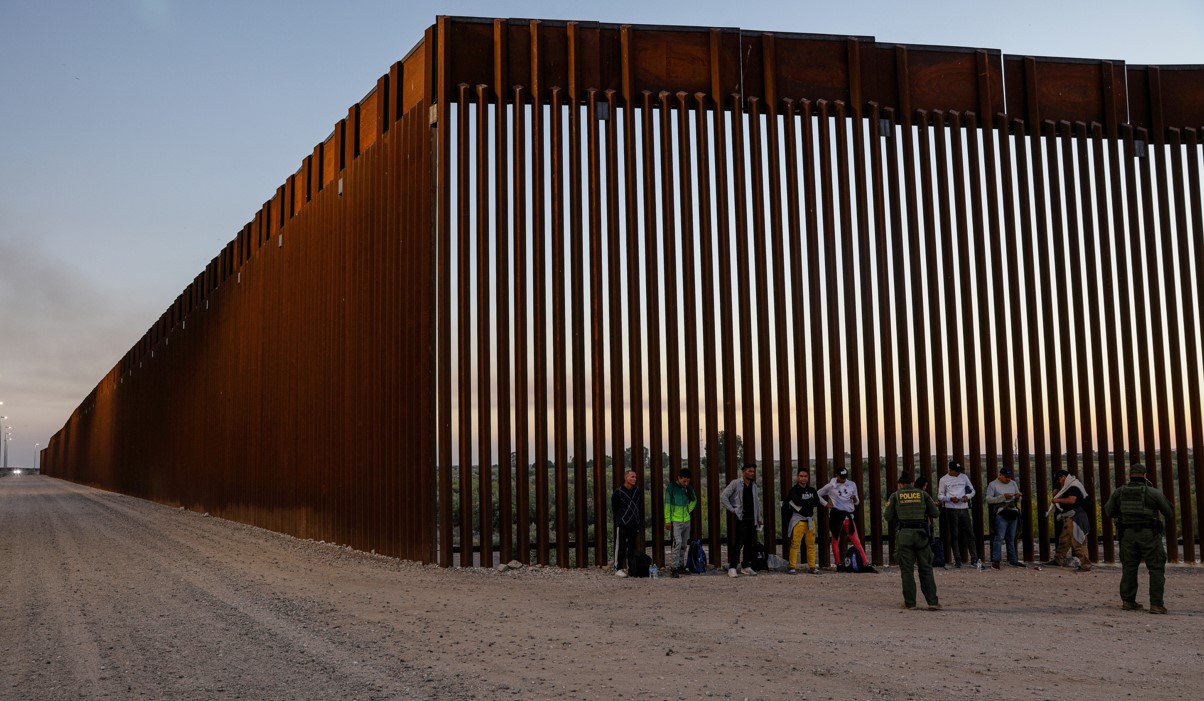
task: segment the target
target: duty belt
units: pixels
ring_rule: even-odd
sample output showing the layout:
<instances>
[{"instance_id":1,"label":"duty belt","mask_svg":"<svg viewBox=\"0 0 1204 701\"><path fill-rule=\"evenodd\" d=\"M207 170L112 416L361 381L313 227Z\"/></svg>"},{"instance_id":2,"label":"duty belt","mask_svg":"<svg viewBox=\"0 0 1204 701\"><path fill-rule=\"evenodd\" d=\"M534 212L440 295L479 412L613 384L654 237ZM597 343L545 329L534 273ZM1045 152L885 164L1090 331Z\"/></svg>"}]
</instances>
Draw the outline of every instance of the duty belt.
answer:
<instances>
[{"instance_id":1,"label":"duty belt","mask_svg":"<svg viewBox=\"0 0 1204 701\"><path fill-rule=\"evenodd\" d=\"M927 522L923 520L899 520L899 529L923 529L927 528Z\"/></svg>"},{"instance_id":2,"label":"duty belt","mask_svg":"<svg viewBox=\"0 0 1204 701\"><path fill-rule=\"evenodd\" d=\"M1125 524L1124 526L1126 530L1132 530L1136 531L1147 530L1158 530L1161 526L1161 522L1157 521L1153 521L1151 522L1147 522L1131 525Z\"/></svg>"}]
</instances>

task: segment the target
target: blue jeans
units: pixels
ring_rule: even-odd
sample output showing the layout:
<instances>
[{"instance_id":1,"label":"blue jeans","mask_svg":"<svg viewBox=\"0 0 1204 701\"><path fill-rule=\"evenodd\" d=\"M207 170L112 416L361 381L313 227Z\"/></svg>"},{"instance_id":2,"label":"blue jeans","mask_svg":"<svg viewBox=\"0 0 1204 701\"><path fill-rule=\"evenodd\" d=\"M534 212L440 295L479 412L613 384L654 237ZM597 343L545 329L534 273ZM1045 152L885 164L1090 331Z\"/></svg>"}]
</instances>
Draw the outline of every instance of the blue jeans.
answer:
<instances>
[{"instance_id":1,"label":"blue jeans","mask_svg":"<svg viewBox=\"0 0 1204 701\"><path fill-rule=\"evenodd\" d=\"M992 521L992 533L991 558L993 562L1000 562L1001 556L1001 544L1005 539L1009 563L1017 562L1016 536L1020 518L1008 520L997 512Z\"/></svg>"}]
</instances>

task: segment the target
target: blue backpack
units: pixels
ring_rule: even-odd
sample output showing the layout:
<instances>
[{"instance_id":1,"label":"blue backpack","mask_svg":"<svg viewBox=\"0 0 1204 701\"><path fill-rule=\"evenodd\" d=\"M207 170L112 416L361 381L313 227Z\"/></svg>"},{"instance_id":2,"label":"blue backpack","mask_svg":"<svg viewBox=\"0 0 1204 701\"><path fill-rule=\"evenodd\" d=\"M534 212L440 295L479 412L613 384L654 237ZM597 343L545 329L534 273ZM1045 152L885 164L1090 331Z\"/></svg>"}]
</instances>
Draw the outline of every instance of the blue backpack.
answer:
<instances>
[{"instance_id":1,"label":"blue backpack","mask_svg":"<svg viewBox=\"0 0 1204 701\"><path fill-rule=\"evenodd\" d=\"M687 555L686 568L690 573L699 574L705 573L707 565L707 558L705 550L701 544L700 540L696 539L690 542Z\"/></svg>"}]
</instances>

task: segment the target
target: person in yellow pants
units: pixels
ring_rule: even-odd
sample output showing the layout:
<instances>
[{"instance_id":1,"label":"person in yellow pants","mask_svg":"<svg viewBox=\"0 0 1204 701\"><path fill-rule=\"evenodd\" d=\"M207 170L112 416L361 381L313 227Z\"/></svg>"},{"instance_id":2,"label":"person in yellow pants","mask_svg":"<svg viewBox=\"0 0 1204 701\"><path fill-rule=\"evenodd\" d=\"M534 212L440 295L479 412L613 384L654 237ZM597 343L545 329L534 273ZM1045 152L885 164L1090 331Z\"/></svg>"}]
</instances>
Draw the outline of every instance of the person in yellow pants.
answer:
<instances>
[{"instance_id":1,"label":"person in yellow pants","mask_svg":"<svg viewBox=\"0 0 1204 701\"><path fill-rule=\"evenodd\" d=\"M819 574L818 552L816 543L817 531L817 521L815 511L820 504L816 488L810 486L810 473L808 468L802 466L797 473L796 480L783 504L783 521L786 525L789 545L788 555L789 567L788 574L797 574L800 550L805 541L806 547L806 558L802 564L813 574Z\"/></svg>"}]
</instances>

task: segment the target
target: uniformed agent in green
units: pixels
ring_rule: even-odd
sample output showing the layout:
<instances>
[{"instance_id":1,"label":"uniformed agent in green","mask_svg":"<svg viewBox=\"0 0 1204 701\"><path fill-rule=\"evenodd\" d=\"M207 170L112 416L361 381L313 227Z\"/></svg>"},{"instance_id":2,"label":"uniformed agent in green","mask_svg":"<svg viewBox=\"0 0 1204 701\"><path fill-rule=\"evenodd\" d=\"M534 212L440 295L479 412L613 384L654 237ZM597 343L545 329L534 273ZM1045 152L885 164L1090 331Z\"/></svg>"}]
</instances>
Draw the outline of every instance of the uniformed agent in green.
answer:
<instances>
[{"instance_id":1,"label":"uniformed agent in green","mask_svg":"<svg viewBox=\"0 0 1204 701\"><path fill-rule=\"evenodd\" d=\"M932 553L929 534L929 518L939 518L939 510L935 502L927 492L913 487L911 476L903 472L898 479L898 489L889 498L883 515L890 526L897 529L895 556L901 571L904 606L908 609L916 609L916 585L912 569L918 564L920 587L930 610L941 610L932 567Z\"/></svg>"},{"instance_id":2,"label":"uniformed agent in green","mask_svg":"<svg viewBox=\"0 0 1204 701\"><path fill-rule=\"evenodd\" d=\"M1145 466L1135 463L1130 467L1130 482L1113 492L1105 506L1104 512L1109 518L1117 519L1122 567L1122 575L1119 588L1123 610L1140 610L1144 607L1135 600L1138 590L1137 574L1140 562L1145 559L1150 581L1150 614L1166 614L1167 610L1164 606L1165 568L1167 557L1162 536L1164 523L1158 519L1159 514L1169 519L1174 517L1173 507L1162 492L1152 486L1147 479Z\"/></svg>"}]
</instances>

